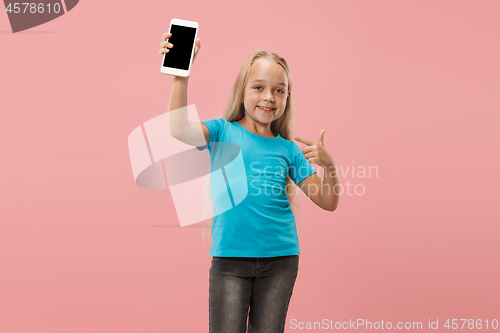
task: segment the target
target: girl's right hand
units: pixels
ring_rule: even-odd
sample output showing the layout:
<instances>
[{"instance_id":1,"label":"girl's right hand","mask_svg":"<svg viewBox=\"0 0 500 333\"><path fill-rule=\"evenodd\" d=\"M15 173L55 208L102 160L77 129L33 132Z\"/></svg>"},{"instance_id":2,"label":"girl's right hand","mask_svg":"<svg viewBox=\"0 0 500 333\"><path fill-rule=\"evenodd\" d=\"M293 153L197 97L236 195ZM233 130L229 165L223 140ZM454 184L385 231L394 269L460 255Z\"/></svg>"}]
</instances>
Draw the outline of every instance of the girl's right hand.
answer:
<instances>
[{"instance_id":1,"label":"girl's right hand","mask_svg":"<svg viewBox=\"0 0 500 333\"><path fill-rule=\"evenodd\" d=\"M166 32L163 36L163 40L160 44L161 48L159 51L160 54L168 53L173 46L167 39L173 36L171 33ZM196 56L201 47L201 40L198 38L195 43L193 61L193 64L196 57Z\"/></svg>"}]
</instances>

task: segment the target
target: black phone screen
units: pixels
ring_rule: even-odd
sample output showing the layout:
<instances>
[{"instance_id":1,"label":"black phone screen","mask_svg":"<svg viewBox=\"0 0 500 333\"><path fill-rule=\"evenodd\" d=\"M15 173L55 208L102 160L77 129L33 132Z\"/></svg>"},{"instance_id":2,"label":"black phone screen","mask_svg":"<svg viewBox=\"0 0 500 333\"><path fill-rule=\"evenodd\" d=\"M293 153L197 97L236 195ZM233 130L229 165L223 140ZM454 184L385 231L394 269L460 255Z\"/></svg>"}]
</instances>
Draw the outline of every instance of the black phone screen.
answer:
<instances>
[{"instance_id":1,"label":"black phone screen","mask_svg":"<svg viewBox=\"0 0 500 333\"><path fill-rule=\"evenodd\" d=\"M168 40L171 44L175 45L171 48L169 48L169 52L165 54L163 65L165 67L169 67L188 71L192 53L194 41L196 33L196 28L175 25L171 25L171 29L170 32L172 35Z\"/></svg>"}]
</instances>

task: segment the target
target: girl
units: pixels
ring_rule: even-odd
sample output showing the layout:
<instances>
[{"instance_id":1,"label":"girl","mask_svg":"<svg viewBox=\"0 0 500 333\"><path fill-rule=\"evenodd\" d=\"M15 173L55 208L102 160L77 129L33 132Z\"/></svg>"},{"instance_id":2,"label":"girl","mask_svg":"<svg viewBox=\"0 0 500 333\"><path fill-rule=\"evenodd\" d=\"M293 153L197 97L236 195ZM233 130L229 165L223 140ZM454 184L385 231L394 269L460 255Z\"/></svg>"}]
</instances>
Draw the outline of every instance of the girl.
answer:
<instances>
[{"instance_id":1,"label":"girl","mask_svg":"<svg viewBox=\"0 0 500 333\"><path fill-rule=\"evenodd\" d=\"M300 251L294 215L290 207L293 198L292 181L317 205L326 210L333 211L337 208L339 197L334 190L339 183L333 158L323 145L324 129L320 133L317 141L293 137L307 146L301 149L291 140L293 136L294 106L291 75L286 61L274 53L257 50L246 59L236 78L230 99L222 117L196 123L188 121L186 116L170 114L171 135L190 145L201 146L194 133L204 133L205 145L213 158L217 142L230 142L238 145L244 160L244 173L248 183L248 193L242 202L221 214L214 214L212 229L211 263L209 283L209 332L214 333L247 333L247 318L249 333L274 333L283 332L289 303L297 274ZM168 110L172 111L187 106L187 89L188 77L174 77ZM160 54L169 52L174 46L166 40L173 34L164 33ZM324 168L324 180L320 178L310 163L315 163ZM201 41L197 38L193 62L201 46ZM227 179L237 179L238 175L230 174ZM216 211L218 198L213 198Z\"/></svg>"}]
</instances>

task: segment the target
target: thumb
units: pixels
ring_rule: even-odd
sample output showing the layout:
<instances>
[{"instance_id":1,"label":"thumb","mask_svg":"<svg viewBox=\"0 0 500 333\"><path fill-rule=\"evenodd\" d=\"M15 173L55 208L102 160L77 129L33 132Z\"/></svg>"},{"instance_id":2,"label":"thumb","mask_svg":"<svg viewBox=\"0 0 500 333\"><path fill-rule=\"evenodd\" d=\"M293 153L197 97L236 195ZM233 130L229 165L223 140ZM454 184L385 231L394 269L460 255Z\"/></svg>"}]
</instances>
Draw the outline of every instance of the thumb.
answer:
<instances>
[{"instance_id":1,"label":"thumb","mask_svg":"<svg viewBox=\"0 0 500 333\"><path fill-rule=\"evenodd\" d=\"M322 144L323 146L324 144L324 133L327 131L323 129L320 133L318 138L318 142Z\"/></svg>"}]
</instances>

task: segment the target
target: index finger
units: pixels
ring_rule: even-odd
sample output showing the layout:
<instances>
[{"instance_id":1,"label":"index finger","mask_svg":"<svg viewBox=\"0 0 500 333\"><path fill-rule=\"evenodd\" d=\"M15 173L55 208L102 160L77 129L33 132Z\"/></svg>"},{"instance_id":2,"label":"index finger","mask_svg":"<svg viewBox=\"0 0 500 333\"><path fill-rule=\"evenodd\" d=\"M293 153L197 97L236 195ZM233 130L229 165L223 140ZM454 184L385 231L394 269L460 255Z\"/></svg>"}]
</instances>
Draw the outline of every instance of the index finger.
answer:
<instances>
[{"instance_id":1,"label":"index finger","mask_svg":"<svg viewBox=\"0 0 500 333\"><path fill-rule=\"evenodd\" d=\"M163 41L166 41L167 38L171 37L171 33L169 32L165 32L163 35Z\"/></svg>"},{"instance_id":2,"label":"index finger","mask_svg":"<svg viewBox=\"0 0 500 333\"><path fill-rule=\"evenodd\" d=\"M305 144L309 145L313 145L315 142L311 140L304 138L303 138L296 136L295 139L296 140Z\"/></svg>"}]
</instances>

